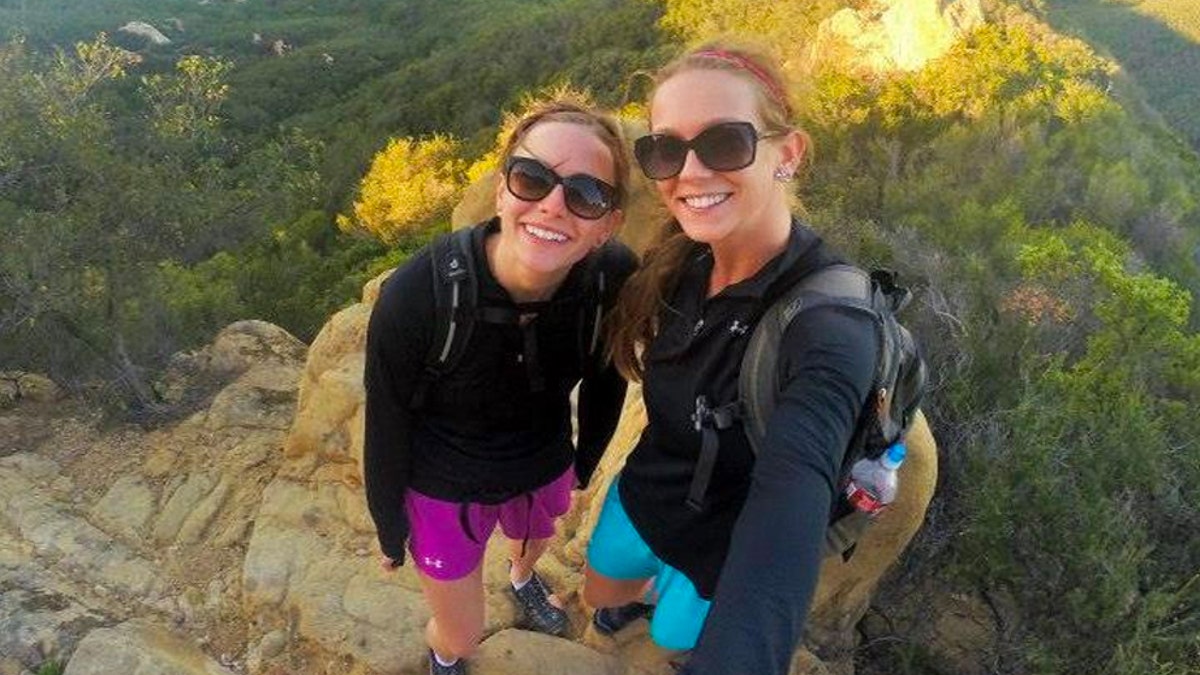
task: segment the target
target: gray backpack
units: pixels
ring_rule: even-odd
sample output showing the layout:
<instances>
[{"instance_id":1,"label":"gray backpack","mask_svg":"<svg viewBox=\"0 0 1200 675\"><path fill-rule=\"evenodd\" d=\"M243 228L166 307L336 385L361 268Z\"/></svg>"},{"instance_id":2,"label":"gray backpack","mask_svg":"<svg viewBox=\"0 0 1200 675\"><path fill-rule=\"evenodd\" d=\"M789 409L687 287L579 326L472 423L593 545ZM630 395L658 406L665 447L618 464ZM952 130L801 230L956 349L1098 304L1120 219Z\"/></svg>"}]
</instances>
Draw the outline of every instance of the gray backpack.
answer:
<instances>
[{"instance_id":1,"label":"gray backpack","mask_svg":"<svg viewBox=\"0 0 1200 675\"><path fill-rule=\"evenodd\" d=\"M825 553L849 559L870 518L849 505L840 490L854 462L863 458L877 458L908 431L926 389L926 369L918 346L909 331L900 324L895 315L911 300L911 291L896 284L895 274L880 270L869 274L851 265L835 264L806 275L772 302L756 326L743 357L739 379L739 401L719 408L707 408L702 398L697 404L696 428L703 433L702 447L687 503L699 510L716 458L716 430L727 428L740 419L754 453L760 453L767 425L781 391L779 345L788 326L799 314L817 307L834 305L870 315L881 341L872 388L843 459L839 483L825 542Z\"/></svg>"}]
</instances>

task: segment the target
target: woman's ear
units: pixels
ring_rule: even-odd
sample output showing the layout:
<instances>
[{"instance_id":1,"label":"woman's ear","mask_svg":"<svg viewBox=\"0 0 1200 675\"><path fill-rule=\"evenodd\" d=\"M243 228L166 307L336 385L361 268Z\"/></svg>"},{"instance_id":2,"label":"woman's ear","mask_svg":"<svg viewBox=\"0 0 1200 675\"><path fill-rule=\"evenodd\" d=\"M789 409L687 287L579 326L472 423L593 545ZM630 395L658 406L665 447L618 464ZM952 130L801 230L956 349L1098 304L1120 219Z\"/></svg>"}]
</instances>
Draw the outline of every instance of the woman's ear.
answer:
<instances>
[{"instance_id":1,"label":"woman's ear","mask_svg":"<svg viewBox=\"0 0 1200 675\"><path fill-rule=\"evenodd\" d=\"M624 219L624 212L620 209L613 209L606 217L602 236L600 236L592 248L598 248L602 246L619 231Z\"/></svg>"},{"instance_id":2,"label":"woman's ear","mask_svg":"<svg viewBox=\"0 0 1200 675\"><path fill-rule=\"evenodd\" d=\"M783 142L781 146L781 159L780 168L785 170L789 175L793 175L798 171L808 152L808 137L798 131L793 130L783 137Z\"/></svg>"},{"instance_id":3,"label":"woman's ear","mask_svg":"<svg viewBox=\"0 0 1200 675\"><path fill-rule=\"evenodd\" d=\"M503 172L497 169L494 174L495 182L495 190L494 195L495 209L496 213L500 212L502 208L502 204L501 201L506 190L506 187Z\"/></svg>"}]
</instances>

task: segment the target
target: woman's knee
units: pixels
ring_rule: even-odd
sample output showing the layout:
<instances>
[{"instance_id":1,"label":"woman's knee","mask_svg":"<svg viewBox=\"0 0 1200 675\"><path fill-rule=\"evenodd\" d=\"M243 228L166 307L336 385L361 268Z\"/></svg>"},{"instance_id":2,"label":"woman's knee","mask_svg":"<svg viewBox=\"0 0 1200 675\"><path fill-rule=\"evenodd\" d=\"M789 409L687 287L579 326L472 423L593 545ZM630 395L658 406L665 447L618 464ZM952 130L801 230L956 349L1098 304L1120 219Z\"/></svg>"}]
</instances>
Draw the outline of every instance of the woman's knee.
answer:
<instances>
[{"instance_id":1,"label":"woman's knee","mask_svg":"<svg viewBox=\"0 0 1200 675\"><path fill-rule=\"evenodd\" d=\"M482 623L477 626L446 624L437 622L435 618L431 618L427 627L428 641L440 655L446 658L470 658L474 653L482 640Z\"/></svg>"},{"instance_id":2,"label":"woman's knee","mask_svg":"<svg viewBox=\"0 0 1200 675\"><path fill-rule=\"evenodd\" d=\"M582 593L585 603L594 608L617 607L641 599L644 594L649 579L616 579L604 576L588 568L585 574Z\"/></svg>"}]
</instances>

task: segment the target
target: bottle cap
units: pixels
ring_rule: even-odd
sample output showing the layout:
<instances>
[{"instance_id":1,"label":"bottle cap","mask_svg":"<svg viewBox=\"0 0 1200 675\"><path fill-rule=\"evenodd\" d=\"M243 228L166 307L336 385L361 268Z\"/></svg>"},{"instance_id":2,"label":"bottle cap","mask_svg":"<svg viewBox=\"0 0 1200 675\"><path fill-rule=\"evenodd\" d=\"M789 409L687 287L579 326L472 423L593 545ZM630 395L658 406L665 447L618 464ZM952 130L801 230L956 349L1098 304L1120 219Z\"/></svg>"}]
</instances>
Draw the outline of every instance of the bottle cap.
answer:
<instances>
[{"instance_id":1,"label":"bottle cap","mask_svg":"<svg viewBox=\"0 0 1200 675\"><path fill-rule=\"evenodd\" d=\"M907 452L906 446L902 440L896 442L887 449L883 455L882 462L885 467L892 469L898 468L905 459Z\"/></svg>"}]
</instances>

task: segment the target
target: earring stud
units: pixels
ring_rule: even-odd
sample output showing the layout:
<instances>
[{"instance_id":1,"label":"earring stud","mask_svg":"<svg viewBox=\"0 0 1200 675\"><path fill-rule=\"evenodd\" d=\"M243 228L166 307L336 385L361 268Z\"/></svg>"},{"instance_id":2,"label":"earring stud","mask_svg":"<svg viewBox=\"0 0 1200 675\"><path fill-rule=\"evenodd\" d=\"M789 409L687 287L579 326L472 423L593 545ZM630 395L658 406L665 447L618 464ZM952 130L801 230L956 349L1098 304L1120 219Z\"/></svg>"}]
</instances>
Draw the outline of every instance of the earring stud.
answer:
<instances>
[{"instance_id":1,"label":"earring stud","mask_svg":"<svg viewBox=\"0 0 1200 675\"><path fill-rule=\"evenodd\" d=\"M776 181L785 183L790 182L793 178L793 174L790 169L784 166L779 166L774 172L773 176Z\"/></svg>"}]
</instances>

